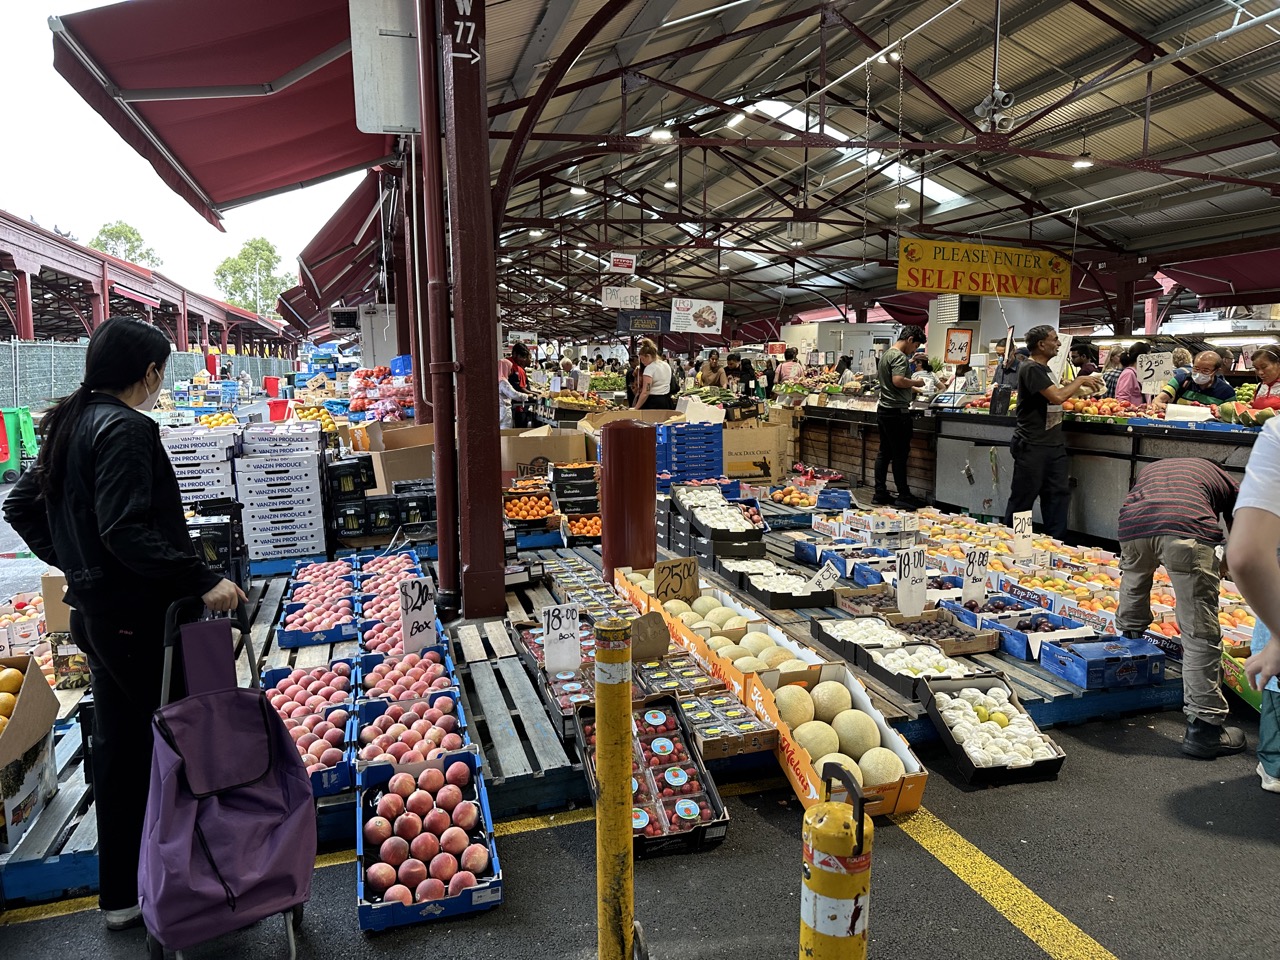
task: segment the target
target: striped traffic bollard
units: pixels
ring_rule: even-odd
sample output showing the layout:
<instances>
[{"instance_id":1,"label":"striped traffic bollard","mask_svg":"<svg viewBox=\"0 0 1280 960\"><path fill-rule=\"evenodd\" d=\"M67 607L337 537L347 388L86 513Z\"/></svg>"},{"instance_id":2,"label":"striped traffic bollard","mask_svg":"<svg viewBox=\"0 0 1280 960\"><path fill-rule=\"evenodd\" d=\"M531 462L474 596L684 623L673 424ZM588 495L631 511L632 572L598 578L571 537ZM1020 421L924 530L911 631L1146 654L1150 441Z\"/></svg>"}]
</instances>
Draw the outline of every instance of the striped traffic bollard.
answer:
<instances>
[{"instance_id":1,"label":"striped traffic bollard","mask_svg":"<svg viewBox=\"0 0 1280 960\"><path fill-rule=\"evenodd\" d=\"M848 790L850 802L823 801L806 810L803 823L803 871L799 949L799 960L865 960L867 955L871 857L874 829L870 816L865 813L863 795L849 773L838 764L828 763L820 773L828 798L832 781L839 778Z\"/></svg>"}]
</instances>

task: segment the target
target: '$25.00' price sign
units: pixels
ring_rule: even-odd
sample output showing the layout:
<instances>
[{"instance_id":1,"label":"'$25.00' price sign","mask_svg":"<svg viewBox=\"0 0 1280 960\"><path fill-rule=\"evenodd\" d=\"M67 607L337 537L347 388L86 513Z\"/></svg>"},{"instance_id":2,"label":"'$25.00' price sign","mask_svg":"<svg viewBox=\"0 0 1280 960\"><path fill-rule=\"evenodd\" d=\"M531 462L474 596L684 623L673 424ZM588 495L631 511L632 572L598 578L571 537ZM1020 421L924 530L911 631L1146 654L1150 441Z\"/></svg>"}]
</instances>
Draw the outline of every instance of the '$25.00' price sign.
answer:
<instances>
[{"instance_id":1,"label":"'$25.00' price sign","mask_svg":"<svg viewBox=\"0 0 1280 960\"><path fill-rule=\"evenodd\" d=\"M566 671L576 671L581 664L580 625L580 613L578 605L572 603L542 608L542 619L544 634L544 667L549 676Z\"/></svg>"},{"instance_id":2,"label":"'$25.00' price sign","mask_svg":"<svg viewBox=\"0 0 1280 960\"><path fill-rule=\"evenodd\" d=\"M965 558L965 565L962 589L962 601L966 603L973 601L982 602L985 596L990 557L990 550L985 547L971 547L967 552Z\"/></svg>"},{"instance_id":3,"label":"'$25.00' price sign","mask_svg":"<svg viewBox=\"0 0 1280 960\"><path fill-rule=\"evenodd\" d=\"M655 565L653 571L654 595L661 604L673 599L678 599L690 604L700 596L697 558L681 558L675 560L660 562Z\"/></svg>"},{"instance_id":4,"label":"'$25.00' price sign","mask_svg":"<svg viewBox=\"0 0 1280 960\"><path fill-rule=\"evenodd\" d=\"M923 611L926 600L926 556L924 547L913 547L896 553L897 570L897 607L904 616L917 616Z\"/></svg>"}]
</instances>

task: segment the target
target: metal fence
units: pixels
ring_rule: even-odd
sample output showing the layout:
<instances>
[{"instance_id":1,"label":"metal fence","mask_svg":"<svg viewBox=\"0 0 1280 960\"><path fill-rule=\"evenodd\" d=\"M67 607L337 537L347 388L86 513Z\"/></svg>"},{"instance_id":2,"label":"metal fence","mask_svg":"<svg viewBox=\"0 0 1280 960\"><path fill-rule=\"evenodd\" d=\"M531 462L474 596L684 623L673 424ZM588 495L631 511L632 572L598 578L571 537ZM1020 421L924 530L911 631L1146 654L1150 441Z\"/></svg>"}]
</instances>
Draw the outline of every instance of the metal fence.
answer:
<instances>
[{"instance_id":1,"label":"metal fence","mask_svg":"<svg viewBox=\"0 0 1280 960\"><path fill-rule=\"evenodd\" d=\"M0 407L28 406L34 409L41 409L55 399L69 394L77 388L82 380L87 343L31 342L11 340L0 344ZM293 362L286 359L240 356L229 356L234 373L247 369L255 384L260 385L264 376L285 374L293 369ZM166 367L166 387L171 389L176 381L187 380L204 367L204 357L199 354L173 352Z\"/></svg>"}]
</instances>

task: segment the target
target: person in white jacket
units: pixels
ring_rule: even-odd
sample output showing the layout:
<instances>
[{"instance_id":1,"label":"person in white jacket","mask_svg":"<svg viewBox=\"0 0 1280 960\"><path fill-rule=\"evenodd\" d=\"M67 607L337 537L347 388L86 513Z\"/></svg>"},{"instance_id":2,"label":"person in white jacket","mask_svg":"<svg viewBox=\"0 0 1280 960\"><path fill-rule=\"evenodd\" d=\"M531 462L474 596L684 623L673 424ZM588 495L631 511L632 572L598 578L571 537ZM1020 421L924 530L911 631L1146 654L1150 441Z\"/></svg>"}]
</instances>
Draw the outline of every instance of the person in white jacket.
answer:
<instances>
[{"instance_id":1,"label":"person in white jacket","mask_svg":"<svg viewBox=\"0 0 1280 960\"><path fill-rule=\"evenodd\" d=\"M499 362L498 373L500 429L508 429L513 427L512 408L512 400L524 400L528 395L515 388L509 381L513 366L511 361L503 357Z\"/></svg>"}]
</instances>

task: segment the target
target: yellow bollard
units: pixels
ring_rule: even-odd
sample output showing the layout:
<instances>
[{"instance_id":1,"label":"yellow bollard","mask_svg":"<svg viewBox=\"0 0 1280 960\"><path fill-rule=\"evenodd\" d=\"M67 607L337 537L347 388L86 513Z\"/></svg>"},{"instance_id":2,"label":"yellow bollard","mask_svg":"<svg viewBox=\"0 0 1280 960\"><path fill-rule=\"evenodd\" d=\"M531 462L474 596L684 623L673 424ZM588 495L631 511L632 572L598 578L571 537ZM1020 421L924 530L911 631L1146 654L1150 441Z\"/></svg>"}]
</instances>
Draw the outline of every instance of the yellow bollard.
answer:
<instances>
[{"instance_id":1,"label":"yellow bollard","mask_svg":"<svg viewBox=\"0 0 1280 960\"><path fill-rule=\"evenodd\" d=\"M865 960L867 955L871 852L874 832L873 820L864 812L864 798L850 774L837 764L828 763L820 773L829 798L831 781L839 778L848 790L853 805L828 800L817 804L806 811L803 823L803 872L799 950L800 960Z\"/></svg>"},{"instance_id":2,"label":"yellow bollard","mask_svg":"<svg viewBox=\"0 0 1280 960\"><path fill-rule=\"evenodd\" d=\"M596 623L595 708L596 744L595 770L599 788L596 804L596 859L598 906L598 960L632 960L634 913L632 811L631 686L631 627L628 621L613 618Z\"/></svg>"}]
</instances>

